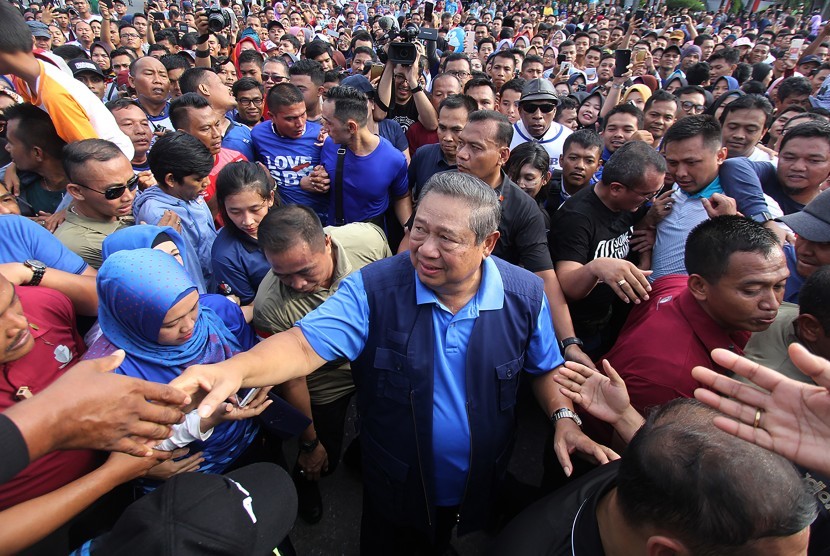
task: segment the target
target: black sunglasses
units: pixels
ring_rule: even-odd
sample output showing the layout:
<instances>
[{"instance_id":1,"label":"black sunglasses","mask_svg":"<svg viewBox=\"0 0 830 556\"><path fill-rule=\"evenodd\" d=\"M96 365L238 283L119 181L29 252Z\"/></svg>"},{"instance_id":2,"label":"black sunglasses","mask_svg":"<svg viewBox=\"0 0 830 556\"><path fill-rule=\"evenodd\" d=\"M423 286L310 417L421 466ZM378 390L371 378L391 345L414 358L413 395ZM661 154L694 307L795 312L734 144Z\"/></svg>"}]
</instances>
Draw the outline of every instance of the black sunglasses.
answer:
<instances>
[{"instance_id":1,"label":"black sunglasses","mask_svg":"<svg viewBox=\"0 0 830 556\"><path fill-rule=\"evenodd\" d=\"M125 190L129 188L130 191L134 191L138 185L138 175L135 175L124 184L110 187L102 192L90 187L78 183L76 185L103 195L108 200L112 200L119 199L124 194Z\"/></svg>"},{"instance_id":2,"label":"black sunglasses","mask_svg":"<svg viewBox=\"0 0 830 556\"><path fill-rule=\"evenodd\" d=\"M521 104L520 106L523 111L529 114L534 114L537 110L541 110L545 114L551 113L556 107L556 104L551 103L539 104L535 104L527 103L525 104Z\"/></svg>"}]
</instances>

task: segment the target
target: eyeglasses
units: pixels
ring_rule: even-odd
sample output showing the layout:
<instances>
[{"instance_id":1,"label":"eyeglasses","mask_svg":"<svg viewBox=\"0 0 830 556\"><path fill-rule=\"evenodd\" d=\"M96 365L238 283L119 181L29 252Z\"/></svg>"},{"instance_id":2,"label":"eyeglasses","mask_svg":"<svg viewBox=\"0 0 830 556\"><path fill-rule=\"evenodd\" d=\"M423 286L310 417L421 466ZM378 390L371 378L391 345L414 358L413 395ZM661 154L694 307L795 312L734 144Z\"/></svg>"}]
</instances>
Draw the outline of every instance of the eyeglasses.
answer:
<instances>
[{"instance_id":1,"label":"eyeglasses","mask_svg":"<svg viewBox=\"0 0 830 556\"><path fill-rule=\"evenodd\" d=\"M276 74L262 73L262 78L263 82L268 81L272 81L277 84L285 82L289 80L289 77L283 76Z\"/></svg>"},{"instance_id":2,"label":"eyeglasses","mask_svg":"<svg viewBox=\"0 0 830 556\"><path fill-rule=\"evenodd\" d=\"M256 98L244 98L238 99L238 104L243 106L247 106L251 105L258 106L262 105L263 98L260 97Z\"/></svg>"},{"instance_id":3,"label":"eyeglasses","mask_svg":"<svg viewBox=\"0 0 830 556\"><path fill-rule=\"evenodd\" d=\"M534 114L538 110L545 114L551 113L556 108L556 104L550 103L540 104L536 104L524 103L520 105L520 109L525 112L529 114Z\"/></svg>"},{"instance_id":4,"label":"eyeglasses","mask_svg":"<svg viewBox=\"0 0 830 556\"><path fill-rule=\"evenodd\" d=\"M705 105L697 105L690 101L682 101L681 106L685 112L693 112L697 114L701 114L705 109Z\"/></svg>"},{"instance_id":5,"label":"eyeglasses","mask_svg":"<svg viewBox=\"0 0 830 556\"><path fill-rule=\"evenodd\" d=\"M453 75L458 78L461 79L465 78L471 75L471 73L463 70L451 70L446 72L447 73Z\"/></svg>"},{"instance_id":6,"label":"eyeglasses","mask_svg":"<svg viewBox=\"0 0 830 556\"><path fill-rule=\"evenodd\" d=\"M660 189L650 193L645 194L635 190L632 188L624 184L619 184L621 185L633 193L644 199L644 203L649 202L652 200L660 193Z\"/></svg>"},{"instance_id":7,"label":"eyeglasses","mask_svg":"<svg viewBox=\"0 0 830 556\"><path fill-rule=\"evenodd\" d=\"M135 175L130 179L125 184L113 186L108 188L102 192L79 183L76 185L103 195L106 200L112 200L119 199L128 188L132 192L138 187L139 175Z\"/></svg>"},{"instance_id":8,"label":"eyeglasses","mask_svg":"<svg viewBox=\"0 0 830 556\"><path fill-rule=\"evenodd\" d=\"M124 39L131 40L140 38L140 35L132 33L129 33L125 34L121 34L121 38Z\"/></svg>"}]
</instances>

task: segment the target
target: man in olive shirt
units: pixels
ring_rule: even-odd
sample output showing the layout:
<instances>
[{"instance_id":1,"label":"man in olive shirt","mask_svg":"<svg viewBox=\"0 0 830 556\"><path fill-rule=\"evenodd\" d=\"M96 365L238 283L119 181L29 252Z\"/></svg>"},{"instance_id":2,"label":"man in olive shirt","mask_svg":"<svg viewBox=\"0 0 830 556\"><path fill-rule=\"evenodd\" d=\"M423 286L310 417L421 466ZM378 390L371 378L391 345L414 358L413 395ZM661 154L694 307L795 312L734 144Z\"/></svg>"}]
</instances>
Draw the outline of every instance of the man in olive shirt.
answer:
<instances>
[{"instance_id":1,"label":"man in olive shirt","mask_svg":"<svg viewBox=\"0 0 830 556\"><path fill-rule=\"evenodd\" d=\"M257 240L273 270L262 281L254 302L254 327L260 336L269 336L292 328L297 321L316 308L336 292L342 280L368 264L392 255L382 230L370 223L354 223L339 227L323 228L315 211L301 205L287 205L273 209L260 224ZM282 387L283 397L313 421L300 437L300 451L293 473L299 496L299 513L308 523L317 523L322 516L322 501L317 482L322 474L334 472L340 457L345 419L354 386L349 361L339 360L325 365L308 376L287 382Z\"/></svg>"}]
</instances>

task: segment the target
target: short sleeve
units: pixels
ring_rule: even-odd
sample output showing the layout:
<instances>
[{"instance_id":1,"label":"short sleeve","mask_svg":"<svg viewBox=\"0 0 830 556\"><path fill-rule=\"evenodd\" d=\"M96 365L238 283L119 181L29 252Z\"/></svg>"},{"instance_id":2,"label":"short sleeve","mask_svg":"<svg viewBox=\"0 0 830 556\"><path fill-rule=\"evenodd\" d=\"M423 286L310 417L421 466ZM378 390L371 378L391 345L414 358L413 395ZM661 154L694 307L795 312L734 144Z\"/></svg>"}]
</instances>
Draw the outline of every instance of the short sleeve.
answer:
<instances>
[{"instance_id":1,"label":"short sleeve","mask_svg":"<svg viewBox=\"0 0 830 556\"><path fill-rule=\"evenodd\" d=\"M564 360L560 351L552 323L552 319L547 297L544 295L534 331L531 337L525 360L524 370L532 374L543 374L563 364Z\"/></svg>"},{"instance_id":2,"label":"short sleeve","mask_svg":"<svg viewBox=\"0 0 830 556\"><path fill-rule=\"evenodd\" d=\"M553 216L549 238L550 253L554 263L561 261L573 261L582 264L587 264L591 259L590 249L591 235L590 223L585 215L570 211L565 211L561 209Z\"/></svg>"},{"instance_id":3,"label":"short sleeve","mask_svg":"<svg viewBox=\"0 0 830 556\"><path fill-rule=\"evenodd\" d=\"M18 241L28 241L28 255L24 258L18 256L12 258L22 260L7 260L2 262L23 262L27 258L33 257L39 259L48 267L75 274L81 274L86 270L87 264L82 258L70 250L64 245L52 234L44 228L23 217L16 217L17 231L15 235ZM2 249L0 252L7 256L12 254L6 249Z\"/></svg>"},{"instance_id":4,"label":"short sleeve","mask_svg":"<svg viewBox=\"0 0 830 556\"><path fill-rule=\"evenodd\" d=\"M735 199L738 209L741 213L751 217L769 211L764 195L761 179L754 164L746 158L733 158L724 161L719 171L721 187L726 195Z\"/></svg>"},{"instance_id":5,"label":"short sleeve","mask_svg":"<svg viewBox=\"0 0 830 556\"><path fill-rule=\"evenodd\" d=\"M402 153L398 153L400 157L400 162L398 170L392 182L390 190L393 196L397 198L403 197L409 195L409 184L406 160Z\"/></svg>"},{"instance_id":6,"label":"short sleeve","mask_svg":"<svg viewBox=\"0 0 830 556\"><path fill-rule=\"evenodd\" d=\"M297 323L306 339L317 354L328 362L341 358L354 361L362 351L367 341L369 329L369 310L368 303L361 272L354 272L343 281L335 294Z\"/></svg>"}]
</instances>

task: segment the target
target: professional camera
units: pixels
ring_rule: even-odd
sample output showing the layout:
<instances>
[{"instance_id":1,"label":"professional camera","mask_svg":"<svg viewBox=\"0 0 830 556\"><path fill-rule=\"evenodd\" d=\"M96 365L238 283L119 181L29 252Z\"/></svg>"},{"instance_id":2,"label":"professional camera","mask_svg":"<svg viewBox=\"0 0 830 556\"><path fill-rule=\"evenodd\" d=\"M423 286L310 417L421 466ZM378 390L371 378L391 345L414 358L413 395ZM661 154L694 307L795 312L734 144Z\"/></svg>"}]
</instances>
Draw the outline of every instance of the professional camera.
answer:
<instances>
[{"instance_id":1,"label":"professional camera","mask_svg":"<svg viewBox=\"0 0 830 556\"><path fill-rule=\"evenodd\" d=\"M391 31L389 34L389 39L400 38L403 42L392 42L388 44L387 59L397 64L412 65L418 60L418 51L415 44L416 39L427 40L437 40L437 30L429 28L420 29L417 24L409 23L404 28L397 32Z\"/></svg>"},{"instance_id":2,"label":"professional camera","mask_svg":"<svg viewBox=\"0 0 830 556\"><path fill-rule=\"evenodd\" d=\"M206 11L206 14L208 18L208 26L211 32L217 33L230 26L231 24L231 19L222 9L212 4Z\"/></svg>"}]
</instances>

